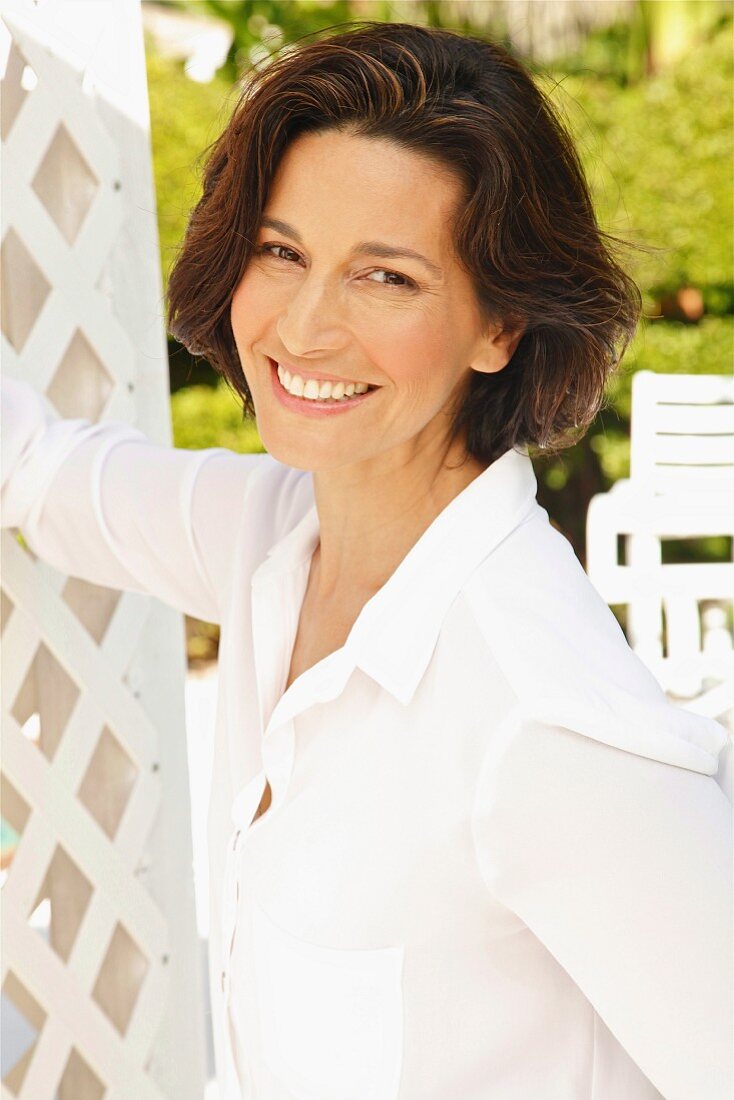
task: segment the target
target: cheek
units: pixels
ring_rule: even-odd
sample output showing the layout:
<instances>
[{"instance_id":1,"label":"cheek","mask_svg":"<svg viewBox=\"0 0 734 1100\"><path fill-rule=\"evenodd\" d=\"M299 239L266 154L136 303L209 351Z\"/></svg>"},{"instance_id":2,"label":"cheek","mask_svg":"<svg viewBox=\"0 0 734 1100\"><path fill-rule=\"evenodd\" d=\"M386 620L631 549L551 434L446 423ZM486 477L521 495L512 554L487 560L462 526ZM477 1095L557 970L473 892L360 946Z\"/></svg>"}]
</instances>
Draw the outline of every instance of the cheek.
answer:
<instances>
[{"instance_id":1,"label":"cheek","mask_svg":"<svg viewBox=\"0 0 734 1100\"><path fill-rule=\"evenodd\" d=\"M451 372L447 368L456 352L450 337L450 324L423 317L405 324L391 326L388 331L375 332L372 346L378 361L390 365L387 370L397 387L417 399L424 395L439 396L451 383Z\"/></svg>"},{"instance_id":2,"label":"cheek","mask_svg":"<svg viewBox=\"0 0 734 1100\"><path fill-rule=\"evenodd\" d=\"M267 293L267 289L253 270L243 277L233 295L230 310L231 323L235 340L239 348L243 350L251 340L255 339L269 319L269 313L273 311L273 295Z\"/></svg>"}]
</instances>

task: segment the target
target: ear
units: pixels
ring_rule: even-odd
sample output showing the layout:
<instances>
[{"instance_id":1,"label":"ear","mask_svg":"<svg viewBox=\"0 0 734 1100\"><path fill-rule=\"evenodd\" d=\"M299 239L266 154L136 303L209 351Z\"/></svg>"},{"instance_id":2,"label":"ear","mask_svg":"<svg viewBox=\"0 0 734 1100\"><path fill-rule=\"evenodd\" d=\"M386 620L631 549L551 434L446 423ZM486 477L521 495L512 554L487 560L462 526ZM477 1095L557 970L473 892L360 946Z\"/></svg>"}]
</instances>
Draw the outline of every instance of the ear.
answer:
<instances>
[{"instance_id":1,"label":"ear","mask_svg":"<svg viewBox=\"0 0 734 1100\"><path fill-rule=\"evenodd\" d=\"M477 345L475 353L470 362L470 367L482 373L496 373L505 367L512 357L525 330L525 325L518 327L511 328L492 327L488 333L481 337Z\"/></svg>"}]
</instances>

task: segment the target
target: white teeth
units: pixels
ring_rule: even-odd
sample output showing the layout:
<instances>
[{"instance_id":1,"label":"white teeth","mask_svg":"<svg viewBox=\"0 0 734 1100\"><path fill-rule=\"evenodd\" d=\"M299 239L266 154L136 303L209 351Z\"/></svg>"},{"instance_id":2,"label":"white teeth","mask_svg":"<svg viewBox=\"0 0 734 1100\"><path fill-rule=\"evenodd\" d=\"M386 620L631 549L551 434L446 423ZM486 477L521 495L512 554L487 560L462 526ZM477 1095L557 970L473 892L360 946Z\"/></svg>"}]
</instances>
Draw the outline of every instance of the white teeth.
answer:
<instances>
[{"instance_id":1,"label":"white teeth","mask_svg":"<svg viewBox=\"0 0 734 1100\"><path fill-rule=\"evenodd\" d=\"M369 388L368 384L360 382L353 383L340 381L335 383L325 380L311 379L305 380L298 374L291 375L288 370L277 364L277 375L284 388L293 395L312 400L321 399L343 400L349 398L356 394L366 393Z\"/></svg>"}]
</instances>

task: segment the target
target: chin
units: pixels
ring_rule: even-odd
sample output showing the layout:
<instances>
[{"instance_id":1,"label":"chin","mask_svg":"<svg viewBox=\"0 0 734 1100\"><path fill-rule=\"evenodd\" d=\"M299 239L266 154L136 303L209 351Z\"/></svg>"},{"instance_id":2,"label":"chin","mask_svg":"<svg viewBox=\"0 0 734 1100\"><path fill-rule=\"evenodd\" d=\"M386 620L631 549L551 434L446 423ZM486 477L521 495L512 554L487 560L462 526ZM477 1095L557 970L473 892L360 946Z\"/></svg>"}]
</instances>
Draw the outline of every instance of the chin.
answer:
<instances>
[{"instance_id":1,"label":"chin","mask_svg":"<svg viewBox=\"0 0 734 1100\"><path fill-rule=\"evenodd\" d=\"M357 455L351 448L348 453L337 453L333 448L326 454L324 447L316 446L311 447L304 441L299 442L294 438L287 442L280 438L273 438L272 443L261 436L264 445L269 454L279 462L290 467L313 473L318 473L354 465L360 462L364 456Z\"/></svg>"},{"instance_id":2,"label":"chin","mask_svg":"<svg viewBox=\"0 0 734 1100\"><path fill-rule=\"evenodd\" d=\"M311 472L329 467L337 464L324 455L323 448L309 446L306 440L297 438L296 432L292 432L289 438L285 438L282 431L276 431L270 432L264 429L259 433L263 444L268 454L282 464L298 469Z\"/></svg>"}]
</instances>

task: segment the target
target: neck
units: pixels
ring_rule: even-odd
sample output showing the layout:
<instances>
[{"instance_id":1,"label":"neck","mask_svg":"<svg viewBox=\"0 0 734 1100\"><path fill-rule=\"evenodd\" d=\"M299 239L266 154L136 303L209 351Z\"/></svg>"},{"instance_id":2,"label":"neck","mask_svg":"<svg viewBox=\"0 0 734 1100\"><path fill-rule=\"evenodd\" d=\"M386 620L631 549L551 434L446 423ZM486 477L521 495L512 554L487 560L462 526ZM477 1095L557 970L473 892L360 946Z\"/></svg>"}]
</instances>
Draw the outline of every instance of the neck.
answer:
<instances>
[{"instance_id":1,"label":"neck","mask_svg":"<svg viewBox=\"0 0 734 1100\"><path fill-rule=\"evenodd\" d=\"M385 583L411 548L442 510L486 468L467 453L462 442L451 446L431 446L380 455L364 463L314 473L313 481L320 528L320 540L312 561L312 580L316 597L321 600L338 599L343 592L358 593L367 599Z\"/></svg>"}]
</instances>

